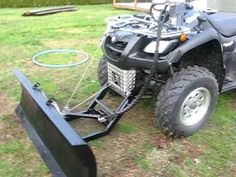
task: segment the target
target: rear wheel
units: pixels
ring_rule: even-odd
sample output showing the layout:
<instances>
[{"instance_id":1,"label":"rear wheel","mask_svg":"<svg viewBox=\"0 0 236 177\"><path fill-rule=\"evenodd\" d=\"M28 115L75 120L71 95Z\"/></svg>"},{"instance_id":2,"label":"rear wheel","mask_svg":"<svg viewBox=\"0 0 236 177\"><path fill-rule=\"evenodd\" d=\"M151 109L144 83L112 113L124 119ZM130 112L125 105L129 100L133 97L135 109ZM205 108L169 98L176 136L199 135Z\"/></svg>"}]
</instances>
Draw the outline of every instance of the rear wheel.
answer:
<instances>
[{"instance_id":1,"label":"rear wheel","mask_svg":"<svg viewBox=\"0 0 236 177\"><path fill-rule=\"evenodd\" d=\"M218 85L216 80L213 74L205 68L195 66L193 67L189 67L175 74L172 78L168 79L167 83L162 89L158 96L158 100L156 106L156 116L160 126L164 132L173 137L177 137L188 136L199 130L209 118L213 111L216 105L218 94Z\"/></svg>"}]
</instances>

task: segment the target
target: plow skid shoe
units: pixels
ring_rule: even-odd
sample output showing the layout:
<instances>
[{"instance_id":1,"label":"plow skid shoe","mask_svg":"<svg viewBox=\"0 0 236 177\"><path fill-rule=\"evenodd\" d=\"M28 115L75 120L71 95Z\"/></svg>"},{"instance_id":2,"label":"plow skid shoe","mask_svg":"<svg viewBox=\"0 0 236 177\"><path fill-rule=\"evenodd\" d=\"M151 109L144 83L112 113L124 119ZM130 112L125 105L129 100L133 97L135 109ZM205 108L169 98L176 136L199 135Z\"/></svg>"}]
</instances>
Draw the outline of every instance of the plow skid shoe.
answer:
<instances>
[{"instance_id":1,"label":"plow skid shoe","mask_svg":"<svg viewBox=\"0 0 236 177\"><path fill-rule=\"evenodd\" d=\"M17 108L16 112L28 134L31 139L37 148L41 156L45 161L53 176L83 177L95 177L97 172L96 171L96 162L95 157L92 151L88 145L70 125L65 121L63 116L57 111L55 107L47 103L48 100L44 94L39 89L34 87L28 79L18 70L14 70L14 73L18 79L21 83L22 87L22 95L20 103Z\"/></svg>"}]
</instances>

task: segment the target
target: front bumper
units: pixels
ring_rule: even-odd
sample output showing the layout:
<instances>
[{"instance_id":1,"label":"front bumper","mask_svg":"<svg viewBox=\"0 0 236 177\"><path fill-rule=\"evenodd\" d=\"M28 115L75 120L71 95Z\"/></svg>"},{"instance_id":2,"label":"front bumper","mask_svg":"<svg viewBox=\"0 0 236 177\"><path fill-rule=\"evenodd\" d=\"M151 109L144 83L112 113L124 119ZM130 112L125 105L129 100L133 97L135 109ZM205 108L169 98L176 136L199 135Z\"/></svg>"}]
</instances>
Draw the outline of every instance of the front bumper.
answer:
<instances>
[{"instance_id":1,"label":"front bumper","mask_svg":"<svg viewBox=\"0 0 236 177\"><path fill-rule=\"evenodd\" d=\"M154 55L143 52L143 50L153 39L143 35L139 36L135 34L132 35L129 35L128 39L119 38L118 37L116 41L113 40L114 36L110 35L108 35L105 39L103 43L103 50L106 57L108 61L109 62L121 69L127 70L134 69L150 69L153 65L154 64L153 59ZM156 65L156 68L157 72L165 72L168 70L169 64L167 61L165 56L160 56L160 58Z\"/></svg>"}]
</instances>

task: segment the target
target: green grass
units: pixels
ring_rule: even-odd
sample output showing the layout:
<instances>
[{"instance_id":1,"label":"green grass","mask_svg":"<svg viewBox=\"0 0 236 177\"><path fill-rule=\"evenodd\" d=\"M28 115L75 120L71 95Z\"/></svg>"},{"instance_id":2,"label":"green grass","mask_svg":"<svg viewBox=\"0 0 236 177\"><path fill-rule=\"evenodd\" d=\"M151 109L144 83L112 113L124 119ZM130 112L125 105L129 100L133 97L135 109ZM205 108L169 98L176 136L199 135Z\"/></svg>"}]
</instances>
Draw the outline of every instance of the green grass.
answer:
<instances>
[{"instance_id":1,"label":"green grass","mask_svg":"<svg viewBox=\"0 0 236 177\"><path fill-rule=\"evenodd\" d=\"M5 161L0 161L0 174L1 176L10 177L21 176L22 174L21 172L22 170L14 166L11 165L13 164L8 163Z\"/></svg>"},{"instance_id":2,"label":"green grass","mask_svg":"<svg viewBox=\"0 0 236 177\"><path fill-rule=\"evenodd\" d=\"M15 141L13 141L11 142L0 145L0 154L5 154L9 153L11 154L15 153L24 146L19 142Z\"/></svg>"},{"instance_id":3,"label":"green grass","mask_svg":"<svg viewBox=\"0 0 236 177\"><path fill-rule=\"evenodd\" d=\"M126 122L125 123L121 122L119 123L118 124L116 128L117 130L118 131L125 134L129 134L137 132L137 130L134 126L133 124Z\"/></svg>"},{"instance_id":4,"label":"green grass","mask_svg":"<svg viewBox=\"0 0 236 177\"><path fill-rule=\"evenodd\" d=\"M96 92L100 87L97 80L96 73L97 64L102 54L101 50L95 52L99 44L99 39L103 35L105 27L104 18L109 16L127 13L127 11L113 10L110 5L101 5L97 6L79 6L79 11L71 13L64 13L42 17L21 17L22 13L28 9L1 9L0 14L0 98L1 107L0 112L0 176L50 176L46 167L34 147L30 142L26 134L13 114L16 103L20 100L21 88L12 73L12 68L19 68L34 82L40 82L44 91L51 97L55 97L61 106L65 105L79 79L85 70L86 64L76 67L60 69L50 69L36 66L31 62L31 57L38 52L50 49L65 48L81 50L89 53L93 63L79 90L75 95L70 104L72 106ZM151 177L156 176L208 176L212 177L219 176L236 176L236 95L234 91L220 96L217 108L209 123L197 133L189 138L173 140L164 137L156 127L154 115L155 100L144 99L123 117L115 129L110 135L104 138L90 143L96 156L100 176L143 176ZM79 60L76 56L67 54L55 55L40 57L40 61L51 64L56 63L66 63Z\"/></svg>"}]
</instances>

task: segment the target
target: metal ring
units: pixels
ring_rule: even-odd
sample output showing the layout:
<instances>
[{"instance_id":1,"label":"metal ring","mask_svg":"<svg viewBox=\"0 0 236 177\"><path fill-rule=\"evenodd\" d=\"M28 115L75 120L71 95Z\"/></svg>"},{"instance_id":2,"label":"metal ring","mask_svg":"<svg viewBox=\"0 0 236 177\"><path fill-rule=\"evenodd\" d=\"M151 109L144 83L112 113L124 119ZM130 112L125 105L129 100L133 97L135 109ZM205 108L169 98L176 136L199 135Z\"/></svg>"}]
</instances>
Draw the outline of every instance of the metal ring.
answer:
<instances>
[{"instance_id":1,"label":"metal ring","mask_svg":"<svg viewBox=\"0 0 236 177\"><path fill-rule=\"evenodd\" d=\"M48 50L41 52L38 53L32 57L32 60L36 65L44 67L53 68L62 68L71 67L75 66L80 65L88 61L89 57L88 54L85 53L77 50L65 49L55 49L53 50ZM73 53L84 56L85 59L84 59L81 61L68 64L45 64L38 61L36 60L41 56L49 54L53 54L51 53Z\"/></svg>"}]
</instances>

